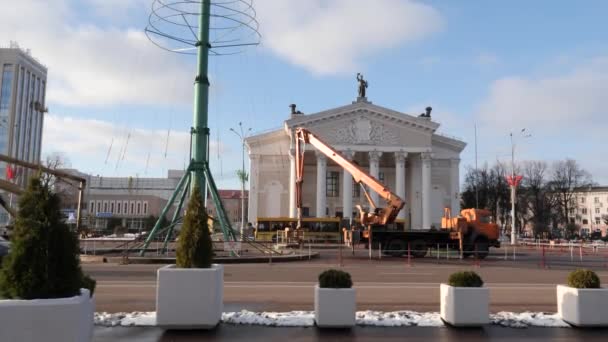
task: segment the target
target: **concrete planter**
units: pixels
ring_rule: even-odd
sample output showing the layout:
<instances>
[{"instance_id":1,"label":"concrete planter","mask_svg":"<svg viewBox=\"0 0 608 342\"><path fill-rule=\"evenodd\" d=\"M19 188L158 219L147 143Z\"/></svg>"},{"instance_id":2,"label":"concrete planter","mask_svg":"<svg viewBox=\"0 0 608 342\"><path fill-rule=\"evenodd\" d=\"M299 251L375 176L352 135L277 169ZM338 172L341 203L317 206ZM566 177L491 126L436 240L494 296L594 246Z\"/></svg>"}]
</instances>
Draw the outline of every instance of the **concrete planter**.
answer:
<instances>
[{"instance_id":1,"label":"concrete planter","mask_svg":"<svg viewBox=\"0 0 608 342\"><path fill-rule=\"evenodd\" d=\"M95 302L88 289L81 289L81 295L68 298L21 300L0 300L0 341L69 341L79 342L90 341L92 337L94 321Z\"/></svg>"},{"instance_id":2,"label":"concrete planter","mask_svg":"<svg viewBox=\"0 0 608 342\"><path fill-rule=\"evenodd\" d=\"M608 326L608 288L592 289L578 289L563 285L557 285L557 297L558 313L562 320L572 325L582 327L597 327Z\"/></svg>"},{"instance_id":3,"label":"concrete planter","mask_svg":"<svg viewBox=\"0 0 608 342\"><path fill-rule=\"evenodd\" d=\"M315 291L315 321L317 326L321 327L340 328L351 327L355 325L356 297L355 289L351 288L336 289L332 288L321 288L316 284Z\"/></svg>"},{"instance_id":4,"label":"concrete planter","mask_svg":"<svg viewBox=\"0 0 608 342\"><path fill-rule=\"evenodd\" d=\"M166 266L157 270L157 291L156 300L157 326L174 329L212 329L220 322L223 309L223 265L213 264L211 268L206 269L194 268L189 269L177 268L173 265Z\"/></svg>"},{"instance_id":5,"label":"concrete planter","mask_svg":"<svg viewBox=\"0 0 608 342\"><path fill-rule=\"evenodd\" d=\"M441 315L443 321L453 326L461 326L468 327L481 326L489 323L489 289L482 287L477 288L471 287L455 287L445 284L440 284Z\"/></svg>"}]
</instances>

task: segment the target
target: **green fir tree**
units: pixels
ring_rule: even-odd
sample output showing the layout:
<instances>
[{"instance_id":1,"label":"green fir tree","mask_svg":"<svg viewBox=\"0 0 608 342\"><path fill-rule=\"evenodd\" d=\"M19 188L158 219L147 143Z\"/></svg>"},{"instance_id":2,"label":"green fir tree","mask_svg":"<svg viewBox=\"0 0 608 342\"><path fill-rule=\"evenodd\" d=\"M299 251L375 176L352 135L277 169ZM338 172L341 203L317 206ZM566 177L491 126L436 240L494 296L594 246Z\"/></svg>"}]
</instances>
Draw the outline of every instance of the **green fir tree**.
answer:
<instances>
[{"instance_id":1,"label":"green fir tree","mask_svg":"<svg viewBox=\"0 0 608 342\"><path fill-rule=\"evenodd\" d=\"M95 281L83 274L79 259L79 246L76 236L63 221L62 215L60 211L60 201L58 196L50 190L48 185L42 183L40 177L34 177L30 181L26 190L21 196L19 202L19 208L12 237L11 253L4 259L0 274L0 297L8 298L29 299L61 298L79 295L81 287L88 287L93 293Z\"/></svg>"},{"instance_id":2,"label":"green fir tree","mask_svg":"<svg viewBox=\"0 0 608 342\"><path fill-rule=\"evenodd\" d=\"M211 267L213 256L212 243L208 223L208 217L202 199L201 193L198 187L194 187L187 209L179 236L179 241L176 258L176 266L182 268L207 268Z\"/></svg>"}]
</instances>

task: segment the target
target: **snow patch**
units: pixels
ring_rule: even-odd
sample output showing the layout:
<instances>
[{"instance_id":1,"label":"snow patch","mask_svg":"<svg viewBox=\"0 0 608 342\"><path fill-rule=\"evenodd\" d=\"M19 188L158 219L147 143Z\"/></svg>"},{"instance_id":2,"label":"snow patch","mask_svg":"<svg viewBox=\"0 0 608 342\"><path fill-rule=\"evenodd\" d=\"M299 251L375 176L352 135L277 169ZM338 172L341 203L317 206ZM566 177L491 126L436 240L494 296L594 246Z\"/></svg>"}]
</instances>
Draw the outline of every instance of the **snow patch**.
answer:
<instances>
[{"instance_id":1,"label":"snow patch","mask_svg":"<svg viewBox=\"0 0 608 342\"><path fill-rule=\"evenodd\" d=\"M228 312L222 314L222 322L229 324L244 324L253 325L276 326L307 327L314 326L314 312L312 311L271 312L255 312L244 310L237 312Z\"/></svg>"},{"instance_id":2,"label":"snow patch","mask_svg":"<svg viewBox=\"0 0 608 342\"><path fill-rule=\"evenodd\" d=\"M503 312L498 312L500 313L490 315L490 320L492 324L500 325L505 327L518 328L526 328L530 326L537 327L569 327L569 325L561 319L557 313L545 313L525 312L521 313Z\"/></svg>"},{"instance_id":3,"label":"snow patch","mask_svg":"<svg viewBox=\"0 0 608 342\"><path fill-rule=\"evenodd\" d=\"M360 311L356 313L356 321L357 325L370 326L443 326L444 324L440 317L440 314L436 312L422 313L407 311L382 312L378 311Z\"/></svg>"},{"instance_id":4,"label":"snow patch","mask_svg":"<svg viewBox=\"0 0 608 342\"><path fill-rule=\"evenodd\" d=\"M238 312L226 312L222 314L222 323L229 324L292 327L311 327L315 325L314 311L266 312L256 312L243 310ZM372 326L391 327L412 326L435 327L445 326L438 312L395 311L391 312L369 311L360 311L356 313L356 324L360 326ZM557 313L527 312L520 313L504 312L490 315L490 323L496 325L512 328L543 327L570 327L562 320ZM112 327L117 326L156 326L156 312L111 313L101 312L95 314L94 321L96 325Z\"/></svg>"}]
</instances>

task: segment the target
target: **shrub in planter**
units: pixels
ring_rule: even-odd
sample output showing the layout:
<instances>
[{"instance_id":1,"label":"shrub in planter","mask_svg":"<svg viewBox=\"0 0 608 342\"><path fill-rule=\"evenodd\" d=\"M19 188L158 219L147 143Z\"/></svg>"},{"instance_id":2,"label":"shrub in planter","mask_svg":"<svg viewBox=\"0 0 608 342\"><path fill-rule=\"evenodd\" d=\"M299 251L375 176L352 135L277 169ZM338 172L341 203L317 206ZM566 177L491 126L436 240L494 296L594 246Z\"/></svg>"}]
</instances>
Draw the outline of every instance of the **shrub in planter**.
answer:
<instances>
[{"instance_id":1,"label":"shrub in planter","mask_svg":"<svg viewBox=\"0 0 608 342\"><path fill-rule=\"evenodd\" d=\"M600 280L596 273L590 270L584 269L580 269L574 271L569 274L567 281L568 286L579 289L596 288L600 288Z\"/></svg>"},{"instance_id":2,"label":"shrub in planter","mask_svg":"<svg viewBox=\"0 0 608 342\"><path fill-rule=\"evenodd\" d=\"M483 287L483 281L480 276L476 273L471 271L463 271L461 272L456 272L450 275L448 282L449 285L455 287Z\"/></svg>"},{"instance_id":3,"label":"shrub in planter","mask_svg":"<svg viewBox=\"0 0 608 342\"><path fill-rule=\"evenodd\" d=\"M220 321L223 308L223 266L212 263L213 258L212 243L208 225L207 215L202 199L201 192L196 186L190 199L179 237L176 259L176 265L172 265L159 269L157 275L157 324L164 327L185 329L192 328L211 328L216 326Z\"/></svg>"},{"instance_id":4,"label":"shrub in planter","mask_svg":"<svg viewBox=\"0 0 608 342\"><path fill-rule=\"evenodd\" d=\"M339 270L331 269L323 272L318 276L319 284L319 288L352 288L352 280L350 274L346 272Z\"/></svg>"},{"instance_id":5,"label":"shrub in planter","mask_svg":"<svg viewBox=\"0 0 608 342\"><path fill-rule=\"evenodd\" d=\"M600 281L598 276L592 270L580 269L570 273L567 280L568 286L561 285L557 285L557 293L558 313L563 320L570 324L577 326L608 326L608 289L600 287Z\"/></svg>"},{"instance_id":6,"label":"shrub in planter","mask_svg":"<svg viewBox=\"0 0 608 342\"><path fill-rule=\"evenodd\" d=\"M355 325L356 295L355 289L352 288L352 280L350 274L340 270L331 269L323 272L318 277L319 283L315 288L315 320L318 327L351 327Z\"/></svg>"},{"instance_id":7,"label":"shrub in planter","mask_svg":"<svg viewBox=\"0 0 608 342\"><path fill-rule=\"evenodd\" d=\"M0 273L0 298L13 299L0 301L0 319L4 327L0 333L0 341L9 336L13 338L30 331L36 336L50 340L59 340L73 333L79 336L92 334L94 303L91 298L96 282L89 277L84 275L80 266L78 241L74 232L64 223L60 208L60 198L40 178L34 177L30 181L26 190L20 197L19 208L11 241L11 253L4 259ZM87 298L75 299L85 293ZM81 322L80 326L75 326L74 322ZM91 291L82 291L83 287ZM37 324L41 321L47 324Z\"/></svg>"},{"instance_id":8,"label":"shrub in planter","mask_svg":"<svg viewBox=\"0 0 608 342\"><path fill-rule=\"evenodd\" d=\"M483 281L479 275L471 271L455 272L448 278L448 284L440 284L441 318L447 323L454 326L479 326L489 323L489 290L483 287Z\"/></svg>"}]
</instances>

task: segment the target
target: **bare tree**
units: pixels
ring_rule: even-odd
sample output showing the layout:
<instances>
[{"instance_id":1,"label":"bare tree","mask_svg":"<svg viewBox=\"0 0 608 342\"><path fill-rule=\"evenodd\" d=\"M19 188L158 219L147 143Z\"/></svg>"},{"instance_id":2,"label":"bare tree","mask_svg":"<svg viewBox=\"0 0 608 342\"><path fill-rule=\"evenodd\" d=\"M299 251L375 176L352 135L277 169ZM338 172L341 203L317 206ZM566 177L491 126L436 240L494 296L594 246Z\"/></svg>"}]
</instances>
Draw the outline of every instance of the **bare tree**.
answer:
<instances>
[{"instance_id":1,"label":"bare tree","mask_svg":"<svg viewBox=\"0 0 608 342\"><path fill-rule=\"evenodd\" d=\"M576 193L579 188L588 187L592 185L592 179L590 174L585 170L574 160L570 159L554 162L552 176L549 184L551 192L555 195L556 204L558 213L558 220L562 223L566 225L570 222L570 210L575 207Z\"/></svg>"},{"instance_id":2,"label":"bare tree","mask_svg":"<svg viewBox=\"0 0 608 342\"><path fill-rule=\"evenodd\" d=\"M555 206L555 197L549 190L549 182L547 178L549 173L547 163L543 161L528 161L523 163L522 168L523 177L522 186L520 193L520 199L523 203L522 208L522 216L526 217L528 222L532 223L535 236L549 232L553 209Z\"/></svg>"}]
</instances>

